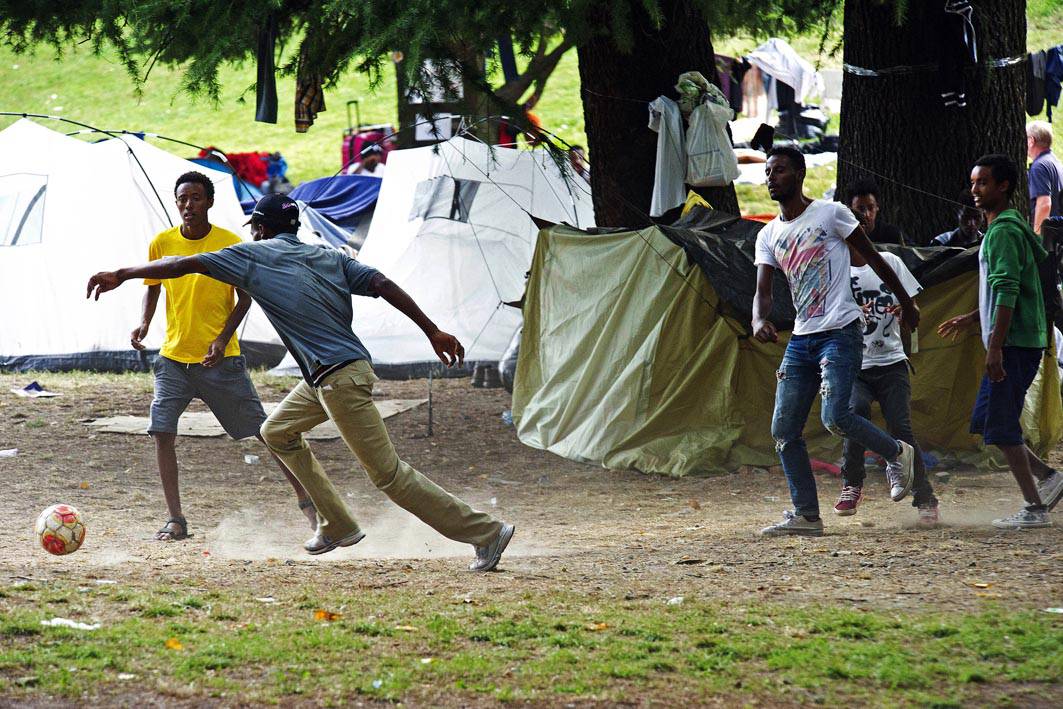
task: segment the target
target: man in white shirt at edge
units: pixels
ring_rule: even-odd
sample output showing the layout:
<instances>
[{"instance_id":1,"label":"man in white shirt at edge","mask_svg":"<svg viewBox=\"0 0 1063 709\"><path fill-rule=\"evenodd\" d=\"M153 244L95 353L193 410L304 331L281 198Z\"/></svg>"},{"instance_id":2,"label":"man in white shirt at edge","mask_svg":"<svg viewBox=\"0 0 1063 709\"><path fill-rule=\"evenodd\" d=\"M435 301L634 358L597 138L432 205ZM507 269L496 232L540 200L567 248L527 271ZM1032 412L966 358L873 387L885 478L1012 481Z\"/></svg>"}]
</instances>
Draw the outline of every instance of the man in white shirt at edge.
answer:
<instances>
[{"instance_id":1,"label":"man in white shirt at edge","mask_svg":"<svg viewBox=\"0 0 1063 709\"><path fill-rule=\"evenodd\" d=\"M919 447L912 431L910 407L911 389L908 360L904 340L910 336L897 319L898 302L892 291L873 270L859 252L851 252L851 288L855 299L864 311L863 350L862 367L856 379L850 403L855 414L866 418L870 416L872 402L877 401L890 434L912 446L915 452L913 492L913 505L918 509L920 526L933 527L939 522L938 503L928 478ZM855 514L862 497L862 489L865 476L864 448L856 439L846 438L843 445L843 488L834 509L835 515L846 516ZM881 256L894 271L909 294L914 297L923 289L899 257L884 251Z\"/></svg>"},{"instance_id":2,"label":"man in white shirt at edge","mask_svg":"<svg viewBox=\"0 0 1063 709\"><path fill-rule=\"evenodd\" d=\"M919 311L897 277L874 248L850 209L838 203L810 199L802 194L805 171L804 156L796 149L783 147L771 150L766 165L767 188L772 199L779 203L780 214L759 232L756 244L757 288L753 305L752 332L760 342L778 342L777 327L771 322L773 274L777 268L787 277L796 312L795 326L777 375L776 401L771 430L789 486L794 510L785 512L783 520L760 531L767 536L823 534L815 481L802 430L817 392L822 395L822 421L833 434L851 438L886 459L892 499L898 502L910 492L914 475L914 450L909 444L899 441L852 411L850 399L863 357L862 315L850 288L850 248L859 253L898 297L901 323L914 330L919 323Z\"/></svg>"}]
</instances>

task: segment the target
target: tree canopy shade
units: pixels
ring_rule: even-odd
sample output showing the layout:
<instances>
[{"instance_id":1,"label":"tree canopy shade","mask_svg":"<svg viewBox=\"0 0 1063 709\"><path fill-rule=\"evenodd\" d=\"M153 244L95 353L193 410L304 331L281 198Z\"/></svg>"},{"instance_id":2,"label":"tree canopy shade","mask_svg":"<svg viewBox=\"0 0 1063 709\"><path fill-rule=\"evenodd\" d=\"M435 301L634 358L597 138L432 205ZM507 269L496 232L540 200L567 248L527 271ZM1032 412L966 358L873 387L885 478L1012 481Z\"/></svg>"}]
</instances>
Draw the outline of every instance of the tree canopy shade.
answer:
<instances>
[{"instance_id":1,"label":"tree canopy shade","mask_svg":"<svg viewBox=\"0 0 1063 709\"><path fill-rule=\"evenodd\" d=\"M500 36L509 35L525 56L535 56L544 32L562 35L575 44L606 32L620 51L638 53L638 28L647 19L657 25L666 21L667 3L654 0L530 0L519 3L485 0L472 4L455 0L393 0L357 2L346 0L278 0L218 3L208 0L65 0L61 4L39 0L1 0L0 27L6 43L18 52L45 45L62 54L83 43L98 51L106 42L116 47L134 82L140 84L155 63L184 66L184 89L218 97L218 67L255 57L258 32L271 15L277 20L281 51L298 46L280 68L281 74L293 74L301 54L313 72L322 76L328 86L350 67L378 76L396 50L409 59L409 85L417 85L416 68L422 59L463 59L472 54L490 54ZM717 34L743 29L768 32L799 31L830 15L838 0L779 0L751 3L734 0L698 0L690 3Z\"/></svg>"},{"instance_id":2,"label":"tree canopy shade","mask_svg":"<svg viewBox=\"0 0 1063 709\"><path fill-rule=\"evenodd\" d=\"M422 70L424 59L434 60L436 66L456 66L466 84L479 85L488 101L486 112L522 116L518 105L527 90L538 91L561 54L556 48L579 47L581 60L599 64L580 74L585 86L591 76L602 101L648 101L668 91L681 71L696 70L715 80L710 36L740 31L791 34L828 21L841 0L774 0L752 3L741 0L527 0L523 2L440 0L288 0L216 2L212 0L0 0L0 34L16 52L51 46L60 55L81 44L98 51L108 44L116 48L135 86L140 87L156 63L182 67L182 90L219 98L218 67L255 59L260 29L276 21L280 76L295 76L300 70L321 77L327 90L350 68L379 79L396 51L405 57L399 66L408 88L428 90L437 79ZM645 110L613 111L603 104L587 120L588 140L596 175L638 175L631 183L601 185L620 194L596 196L596 212L621 197L645 212L650 200L644 176L652 177L654 154L649 140L628 147L620 164L612 158L634 131L647 132ZM521 81L501 87L488 87L498 39L508 35L530 64ZM647 80L624 82L622 74L605 75L599 69L615 59ZM604 224L627 218L622 211L611 210ZM733 189L729 201L707 197L718 206L733 207ZM584 112L594 112L596 99L588 100L584 91Z\"/></svg>"}]
</instances>

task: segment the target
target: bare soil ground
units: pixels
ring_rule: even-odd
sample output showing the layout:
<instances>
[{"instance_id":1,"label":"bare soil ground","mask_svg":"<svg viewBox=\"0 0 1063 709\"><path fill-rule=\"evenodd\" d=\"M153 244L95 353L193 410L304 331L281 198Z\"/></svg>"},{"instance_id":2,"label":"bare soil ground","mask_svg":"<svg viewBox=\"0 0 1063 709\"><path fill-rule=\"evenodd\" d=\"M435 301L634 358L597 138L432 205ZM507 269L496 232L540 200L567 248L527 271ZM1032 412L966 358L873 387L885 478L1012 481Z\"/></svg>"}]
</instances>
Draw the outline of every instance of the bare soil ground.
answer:
<instances>
[{"instance_id":1,"label":"bare soil ground","mask_svg":"<svg viewBox=\"0 0 1063 709\"><path fill-rule=\"evenodd\" d=\"M377 492L341 440L313 442L314 449L369 535L359 546L315 558L305 554L300 545L311 534L288 486L259 443L183 437L178 446L184 507L194 538L184 542L159 543L151 538L166 516L149 437L94 432L80 421L107 415L145 415L152 393L149 376L40 376L41 383L64 394L56 399L22 400L6 391L29 380L25 376L0 375L0 449L19 448L16 458L0 458L0 584L67 577L83 583L102 577L137 586L165 579L218 589L255 587L264 595L305 584L375 589L401 584L413 593L499 593L564 589L610 599L682 596L722 602L825 603L841 607L956 612L998 604L1011 610L1063 606L1063 526L1024 532L1000 532L987 524L994 516L1015 511L1022 500L1009 474L954 470L948 483L937 487L944 525L931 531L915 527L916 513L908 502L890 503L882 476L870 475L867 498L854 518L827 518L827 535L817 539L765 540L755 533L789 507L782 475L749 472L708 478L672 479L582 465L522 446L500 416L510 403L504 390L474 390L467 379L435 381L434 436L426 438L427 409L423 406L387 421L400 456L451 491L517 525L517 533L496 574L473 575L464 571L472 549L440 537ZM78 506L90 530L83 550L67 557L49 557L35 543L32 527L39 510L60 501ZM424 381L379 383L384 398L415 398L427 393ZM289 382L255 375L263 401L279 401ZM822 475L820 495L825 511L833 502L839 482ZM244 453L260 455L260 464L246 464Z\"/></svg>"}]
</instances>

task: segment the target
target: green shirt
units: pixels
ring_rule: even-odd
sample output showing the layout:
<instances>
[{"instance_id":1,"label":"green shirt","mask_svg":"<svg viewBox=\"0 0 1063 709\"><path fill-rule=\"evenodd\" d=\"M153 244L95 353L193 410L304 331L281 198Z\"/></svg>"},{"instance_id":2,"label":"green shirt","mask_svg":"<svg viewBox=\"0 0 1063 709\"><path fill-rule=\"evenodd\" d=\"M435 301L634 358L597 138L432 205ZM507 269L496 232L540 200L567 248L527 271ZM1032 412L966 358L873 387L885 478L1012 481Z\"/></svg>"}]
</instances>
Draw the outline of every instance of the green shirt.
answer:
<instances>
[{"instance_id":1,"label":"green shirt","mask_svg":"<svg viewBox=\"0 0 1063 709\"><path fill-rule=\"evenodd\" d=\"M1046 323L1043 297L1037 264L1048 255L1039 238L1015 209L1008 209L997 216L987 230L979 252L980 275L979 290L979 306L983 339L987 349L997 306L1005 306L1013 309L1012 321L1005 341L1006 346L1033 348L1046 348Z\"/></svg>"}]
</instances>

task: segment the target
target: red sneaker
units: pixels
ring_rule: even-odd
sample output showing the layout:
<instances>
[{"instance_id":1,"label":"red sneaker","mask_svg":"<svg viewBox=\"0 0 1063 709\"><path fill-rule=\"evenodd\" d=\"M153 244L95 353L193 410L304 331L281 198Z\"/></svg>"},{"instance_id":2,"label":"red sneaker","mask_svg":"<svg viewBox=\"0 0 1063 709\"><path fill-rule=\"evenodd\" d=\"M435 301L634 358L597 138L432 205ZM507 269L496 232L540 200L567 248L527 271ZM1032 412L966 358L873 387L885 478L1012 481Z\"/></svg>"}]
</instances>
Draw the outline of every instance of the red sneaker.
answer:
<instances>
[{"instance_id":1,"label":"red sneaker","mask_svg":"<svg viewBox=\"0 0 1063 709\"><path fill-rule=\"evenodd\" d=\"M842 489L838 502L834 505L834 513L840 516L850 516L856 513L858 504L862 498L862 487L845 485Z\"/></svg>"}]
</instances>

